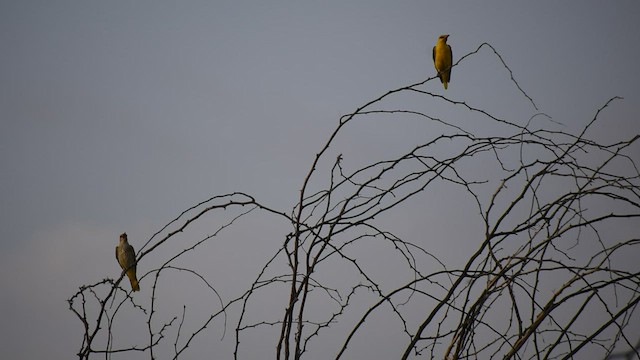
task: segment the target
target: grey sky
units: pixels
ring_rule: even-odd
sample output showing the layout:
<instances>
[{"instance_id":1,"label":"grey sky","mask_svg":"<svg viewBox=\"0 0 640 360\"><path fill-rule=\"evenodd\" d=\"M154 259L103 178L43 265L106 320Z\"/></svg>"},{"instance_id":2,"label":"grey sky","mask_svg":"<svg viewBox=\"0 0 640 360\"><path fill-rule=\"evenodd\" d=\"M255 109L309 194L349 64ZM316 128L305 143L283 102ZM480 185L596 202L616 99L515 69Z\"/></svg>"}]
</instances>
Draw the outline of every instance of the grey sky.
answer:
<instances>
[{"instance_id":1,"label":"grey sky","mask_svg":"<svg viewBox=\"0 0 640 360\"><path fill-rule=\"evenodd\" d=\"M606 111L604 124L595 129L604 140L640 132L639 113L640 5L635 1L492 2L338 1L308 3L291 1L188 1L0 1L0 227L4 232L0 245L0 305L4 317L0 329L0 351L6 359L33 358L65 359L74 356L81 340L81 325L64 302L81 285L120 275L112 250L123 230L136 248L183 209L212 195L238 191L248 192L270 206L288 211L296 202L299 188L315 154L341 116L389 90L434 76L430 50L439 34L449 34L455 61L484 42L492 43L512 69L517 80L544 113L563 123L569 131L581 128L611 96L625 97ZM524 122L534 112L509 81L508 72L485 50L463 67L454 69L447 96ZM338 144L354 154L344 161L357 163L360 154L395 153L417 135L406 125L383 125L346 132ZM250 255L252 244L247 240L226 251ZM443 255L456 253L459 248L442 246ZM428 85L432 91L443 91L436 80Z\"/></svg>"}]
</instances>

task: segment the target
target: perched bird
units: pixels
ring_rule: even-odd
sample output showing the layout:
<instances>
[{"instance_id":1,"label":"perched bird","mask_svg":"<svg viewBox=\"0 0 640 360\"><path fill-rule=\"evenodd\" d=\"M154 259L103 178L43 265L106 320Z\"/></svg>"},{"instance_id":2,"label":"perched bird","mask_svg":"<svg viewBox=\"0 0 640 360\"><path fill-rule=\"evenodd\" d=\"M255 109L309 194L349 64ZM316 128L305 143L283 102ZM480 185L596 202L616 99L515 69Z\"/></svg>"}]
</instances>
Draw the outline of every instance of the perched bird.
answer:
<instances>
[{"instance_id":1,"label":"perched bird","mask_svg":"<svg viewBox=\"0 0 640 360\"><path fill-rule=\"evenodd\" d=\"M119 243L116 247L115 252L116 258L122 269L126 270L126 274L130 280L131 286L133 291L139 291L139 286L138 281L136 277L136 258L134 248L128 243L127 239L127 235L128 234L124 233L120 235Z\"/></svg>"},{"instance_id":2,"label":"perched bird","mask_svg":"<svg viewBox=\"0 0 640 360\"><path fill-rule=\"evenodd\" d=\"M435 46L433 48L433 58L435 69L437 70L438 76L443 84L445 90L446 90L450 81L451 76L452 58L452 51L450 46L446 42L449 35L440 35Z\"/></svg>"}]
</instances>

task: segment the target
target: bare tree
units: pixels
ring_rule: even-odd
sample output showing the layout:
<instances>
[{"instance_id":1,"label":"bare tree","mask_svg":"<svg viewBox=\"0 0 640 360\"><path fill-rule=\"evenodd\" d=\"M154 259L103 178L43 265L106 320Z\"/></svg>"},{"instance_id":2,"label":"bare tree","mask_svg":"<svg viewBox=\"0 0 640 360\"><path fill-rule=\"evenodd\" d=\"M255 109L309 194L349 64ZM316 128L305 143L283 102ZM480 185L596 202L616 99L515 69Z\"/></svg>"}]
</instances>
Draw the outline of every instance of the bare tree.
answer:
<instances>
[{"instance_id":1,"label":"bare tree","mask_svg":"<svg viewBox=\"0 0 640 360\"><path fill-rule=\"evenodd\" d=\"M289 212L270 208L244 192L215 196L186 210L147 240L138 253L138 268L152 268L140 278L144 299L133 298L120 284L123 276L84 286L68 300L70 308L82 322L84 335L78 357L140 353L151 358L187 358L190 348L217 329L222 337L233 338L234 358L250 357L241 349L261 346L251 333L272 334L271 345L258 350L264 358L288 359L313 358L363 358L367 350L357 343L373 331L389 334L391 351L397 358L462 359L526 359L615 358L614 351L630 358L639 357L637 304L640 300L640 282L638 222L640 215L640 173L636 165L639 134L632 134L613 143L600 143L591 132L608 106L621 99L615 96L604 103L578 133L571 133L544 115L517 82L505 61L491 45L485 43L459 60L454 66L467 62L482 50L488 50L504 66L517 90L533 109L526 122L502 118L484 109L428 91L426 85L436 77L390 91L339 119L338 125L315 157L303 181L295 207ZM227 286L215 286L210 274L181 260L191 257L207 257L207 248L250 217L260 214L290 227L264 263L256 268L254 278L228 299ZM385 217L408 208L408 203L430 199L444 188L454 189L467 204L450 222L475 225L476 230L458 256L460 263L449 263L425 246L428 235L413 237L390 232ZM433 130L397 154L349 168L346 155L330 152L346 129L367 127L371 119L399 122L407 119L425 121ZM198 279L212 299L190 322L185 303L169 317L157 310L174 290L162 282L176 272ZM488 125L490 135L456 119L429 115L422 104L436 104ZM121 321L145 329L148 339L142 343L115 340ZM415 96L423 102L415 107L393 107L395 99ZM391 265L402 275L394 276L378 270ZM275 311L259 311L266 306Z\"/></svg>"}]
</instances>

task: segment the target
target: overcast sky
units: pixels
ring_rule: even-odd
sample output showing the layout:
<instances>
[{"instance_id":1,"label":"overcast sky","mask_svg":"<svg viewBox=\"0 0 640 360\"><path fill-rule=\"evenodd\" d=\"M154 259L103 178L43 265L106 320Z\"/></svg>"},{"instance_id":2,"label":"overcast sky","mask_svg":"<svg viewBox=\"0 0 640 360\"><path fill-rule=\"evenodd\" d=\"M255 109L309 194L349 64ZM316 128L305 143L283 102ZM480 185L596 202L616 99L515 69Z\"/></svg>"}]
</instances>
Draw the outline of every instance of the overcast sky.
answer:
<instances>
[{"instance_id":1,"label":"overcast sky","mask_svg":"<svg viewBox=\"0 0 640 360\"><path fill-rule=\"evenodd\" d=\"M520 85L544 112L573 132L585 125L611 96L625 97L607 110L605 126L598 127L604 140L640 132L637 116L640 105L640 4L636 1L530 1L526 2L328 1L318 2L282 1L0 1L0 227L4 232L0 244L0 309L0 353L6 359L74 358L82 339L82 325L68 309L66 301L81 285L120 275L113 253L119 234L126 231L135 248L184 209L213 195L241 191L255 195L260 201L287 212L295 204L300 185L317 151L337 124L339 117L389 90L421 81L435 74L430 53L438 34L449 34L455 60L486 42L492 44L512 69ZM446 95L524 122L534 111L518 93L505 70L487 50L454 72ZM364 127L365 136L348 131L340 142L348 149L371 149L372 153L394 151L408 140L394 132L389 138ZM235 251L242 254L253 245L247 242L229 242ZM425 85L431 91L443 92L438 80ZM459 250L442 248L443 253Z\"/></svg>"}]
</instances>

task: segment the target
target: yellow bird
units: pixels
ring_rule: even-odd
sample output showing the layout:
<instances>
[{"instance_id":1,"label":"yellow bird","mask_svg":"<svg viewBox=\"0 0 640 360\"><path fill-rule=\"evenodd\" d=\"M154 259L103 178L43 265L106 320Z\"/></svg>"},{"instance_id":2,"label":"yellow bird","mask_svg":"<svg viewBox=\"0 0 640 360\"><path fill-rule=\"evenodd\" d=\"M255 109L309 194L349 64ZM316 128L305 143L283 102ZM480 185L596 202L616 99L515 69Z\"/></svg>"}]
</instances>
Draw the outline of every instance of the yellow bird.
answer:
<instances>
[{"instance_id":1,"label":"yellow bird","mask_svg":"<svg viewBox=\"0 0 640 360\"><path fill-rule=\"evenodd\" d=\"M128 243L127 239L127 235L128 234L124 233L120 235L119 243L116 247L115 255L118 262L122 269L126 270L126 274L130 280L131 286L133 291L139 291L139 286L138 281L136 277L136 258L134 248Z\"/></svg>"},{"instance_id":2,"label":"yellow bird","mask_svg":"<svg viewBox=\"0 0 640 360\"><path fill-rule=\"evenodd\" d=\"M443 84L445 91L447 88L451 78L452 56L452 52L451 48L447 43L447 39L450 35L440 35L435 46L433 48L433 58L435 69L437 70L438 76Z\"/></svg>"}]
</instances>

